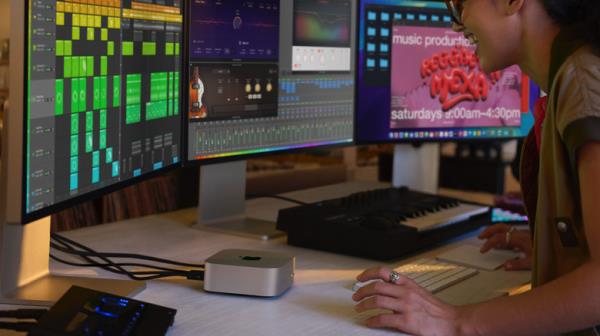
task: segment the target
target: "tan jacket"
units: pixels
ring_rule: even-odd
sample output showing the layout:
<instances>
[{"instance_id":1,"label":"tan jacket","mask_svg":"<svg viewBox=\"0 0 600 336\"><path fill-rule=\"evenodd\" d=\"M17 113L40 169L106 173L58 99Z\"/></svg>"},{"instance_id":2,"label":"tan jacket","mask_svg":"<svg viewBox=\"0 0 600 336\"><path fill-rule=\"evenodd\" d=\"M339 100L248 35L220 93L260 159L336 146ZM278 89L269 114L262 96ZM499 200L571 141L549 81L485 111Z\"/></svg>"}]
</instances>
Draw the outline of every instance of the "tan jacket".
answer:
<instances>
[{"instance_id":1,"label":"tan jacket","mask_svg":"<svg viewBox=\"0 0 600 336\"><path fill-rule=\"evenodd\" d=\"M568 33L561 33L554 42L550 73L550 90L546 115L542 128L542 141L541 145L534 229L534 256L533 285L540 286L572 271L587 261L590 255L582 218L577 163L577 150L587 142L600 141L600 57L591 48L569 37ZM599 335L592 329L572 334L574 335ZM590 298L590 300L600 300L600 298Z\"/></svg>"}]
</instances>

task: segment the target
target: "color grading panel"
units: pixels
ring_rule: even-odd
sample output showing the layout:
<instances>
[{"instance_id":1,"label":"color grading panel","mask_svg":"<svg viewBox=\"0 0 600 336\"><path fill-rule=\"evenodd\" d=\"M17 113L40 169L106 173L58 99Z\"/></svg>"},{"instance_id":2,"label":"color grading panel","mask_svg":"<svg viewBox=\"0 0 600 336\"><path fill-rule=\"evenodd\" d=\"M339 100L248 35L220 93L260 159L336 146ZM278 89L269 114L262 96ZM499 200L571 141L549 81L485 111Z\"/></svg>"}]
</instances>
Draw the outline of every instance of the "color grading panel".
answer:
<instances>
[{"instance_id":1,"label":"color grading panel","mask_svg":"<svg viewBox=\"0 0 600 336\"><path fill-rule=\"evenodd\" d=\"M119 0L29 0L28 76L27 126L26 172L25 214L29 214L113 184L177 163L180 159L180 127L179 111L182 29L182 0L159 0L143 1Z\"/></svg>"}]
</instances>

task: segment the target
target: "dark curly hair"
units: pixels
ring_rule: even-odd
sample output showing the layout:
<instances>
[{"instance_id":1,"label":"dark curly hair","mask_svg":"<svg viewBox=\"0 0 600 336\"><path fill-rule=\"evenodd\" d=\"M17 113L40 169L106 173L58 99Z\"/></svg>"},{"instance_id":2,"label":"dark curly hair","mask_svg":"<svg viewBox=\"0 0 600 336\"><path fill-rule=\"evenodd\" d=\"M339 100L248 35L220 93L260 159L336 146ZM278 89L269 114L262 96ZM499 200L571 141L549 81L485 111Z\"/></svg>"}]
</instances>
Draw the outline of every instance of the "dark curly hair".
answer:
<instances>
[{"instance_id":1,"label":"dark curly hair","mask_svg":"<svg viewBox=\"0 0 600 336\"><path fill-rule=\"evenodd\" d=\"M573 29L578 36L597 50L600 51L600 0L540 0L551 18L562 27L567 27Z\"/></svg>"}]
</instances>

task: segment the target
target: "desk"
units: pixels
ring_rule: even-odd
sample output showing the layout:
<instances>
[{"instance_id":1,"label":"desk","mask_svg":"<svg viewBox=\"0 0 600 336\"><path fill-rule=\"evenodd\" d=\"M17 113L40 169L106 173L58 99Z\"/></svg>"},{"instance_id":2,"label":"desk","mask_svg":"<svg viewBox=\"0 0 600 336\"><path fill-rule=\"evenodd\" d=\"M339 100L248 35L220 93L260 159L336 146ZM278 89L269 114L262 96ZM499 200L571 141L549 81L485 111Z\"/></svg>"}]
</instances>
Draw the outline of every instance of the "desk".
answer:
<instances>
[{"instance_id":1,"label":"desk","mask_svg":"<svg viewBox=\"0 0 600 336\"><path fill-rule=\"evenodd\" d=\"M158 215L72 231L65 235L100 251L134 252L195 263L202 263L204 259L221 250L229 248L258 249L288 253L296 256L296 273L294 286L280 298L267 299L205 293L202 289L202 283L183 280L152 281L147 283L147 288L135 298L177 309L176 323L168 335L278 335L398 335L390 331L367 329L363 322L368 315L355 313L350 288L356 275L366 268L376 265L374 261L311 250L286 245L284 238L267 242L190 229L196 215L195 208L162 215ZM465 304L480 301L501 295L529 281L529 272L507 272L500 270L493 272L481 271L479 275L464 281L439 293L438 297L455 304ZM327 198L339 197L352 192L386 186L369 182L353 182L284 194L286 196L309 202ZM277 214L277 209L292 206L284 201L269 199L248 200L248 213L255 217L275 221ZM112 276L99 270L82 270L52 262L51 269L57 273ZM452 244L423 254L431 257L454 245ZM393 267L411 259L388 264Z\"/></svg>"}]
</instances>

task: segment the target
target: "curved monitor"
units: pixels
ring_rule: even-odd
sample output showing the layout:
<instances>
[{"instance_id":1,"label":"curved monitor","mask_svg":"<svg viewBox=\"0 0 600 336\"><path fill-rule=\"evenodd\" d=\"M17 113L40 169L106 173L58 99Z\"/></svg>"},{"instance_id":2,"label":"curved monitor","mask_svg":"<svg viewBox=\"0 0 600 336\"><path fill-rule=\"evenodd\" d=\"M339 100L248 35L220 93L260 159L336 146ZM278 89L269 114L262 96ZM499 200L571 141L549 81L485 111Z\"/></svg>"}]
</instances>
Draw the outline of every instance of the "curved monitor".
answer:
<instances>
[{"instance_id":1,"label":"curved monitor","mask_svg":"<svg viewBox=\"0 0 600 336\"><path fill-rule=\"evenodd\" d=\"M533 124L532 104L540 92L521 71L515 66L487 75L481 70L475 49L464 36L451 30L451 19L443 1L362 0L359 6L358 57L356 95L356 119L355 142L360 143L370 143L489 139L512 138L526 136Z\"/></svg>"},{"instance_id":2,"label":"curved monitor","mask_svg":"<svg viewBox=\"0 0 600 336\"><path fill-rule=\"evenodd\" d=\"M156 0L140 2L128 0L81 0L75 1L27 0L22 18L15 18L14 29L23 29L24 42L14 42L15 62L23 62L23 68L14 63L11 76L11 109L7 127L8 151L4 153L9 222L29 222L80 201L86 200L178 164L181 159L181 112L179 106L183 16L183 0Z\"/></svg>"}]
</instances>

